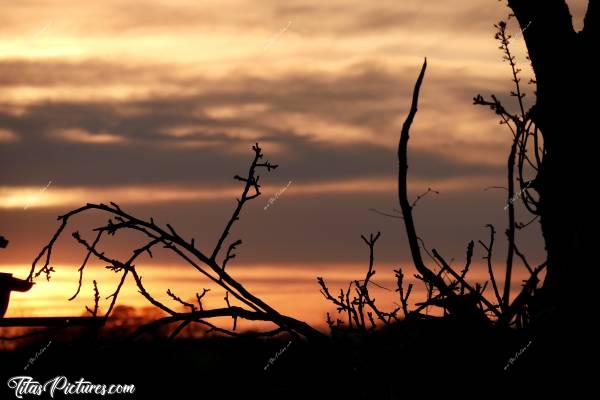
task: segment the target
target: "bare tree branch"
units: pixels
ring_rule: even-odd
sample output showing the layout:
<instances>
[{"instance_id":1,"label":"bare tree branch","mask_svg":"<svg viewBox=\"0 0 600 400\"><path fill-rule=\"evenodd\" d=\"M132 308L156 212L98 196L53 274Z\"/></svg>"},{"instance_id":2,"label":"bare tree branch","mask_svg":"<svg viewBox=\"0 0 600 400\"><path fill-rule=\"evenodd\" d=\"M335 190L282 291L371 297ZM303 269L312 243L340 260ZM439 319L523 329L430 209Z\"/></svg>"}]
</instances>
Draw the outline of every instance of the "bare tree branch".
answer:
<instances>
[{"instance_id":1,"label":"bare tree branch","mask_svg":"<svg viewBox=\"0 0 600 400\"><path fill-rule=\"evenodd\" d=\"M180 314L152 296L143 284L142 279L133 262L141 255L146 253L152 258L152 247L160 244L180 257L211 281L218 285L249 309L230 306L235 329L238 317L261 315L261 319L275 323L282 331L286 331L295 336L299 334L309 339L322 340L326 336L304 322L280 314L270 306L247 290L244 286L225 271L225 267L230 260L235 257L234 251L240 240L234 242L230 245L222 263L217 263L216 258L234 222L239 219L243 206L249 201L260 195L259 176L255 175L258 168L264 168L269 171L278 167L268 162L259 162L263 156L261 149L257 144L253 146L254 156L247 178L236 176L235 179L245 182L242 194L237 206L219 238L211 256L205 254L196 247L194 239L188 241L179 234L172 225L166 223L166 230L156 224L152 218L148 221L139 219L127 213L116 204L88 204L58 217L60 225L48 244L42 249L32 264L29 280L45 272L48 280L54 270L50 264L52 251L56 242L72 217L94 211L110 214L110 218L106 225L95 228L96 238L91 244L75 232L72 237L87 250L87 255L79 270L80 278L78 288L72 299L78 295L83 278L83 272L91 255L109 264L108 268L116 273L122 273L121 279L114 293L107 298L112 298L111 304L104 318L106 321L112 310L127 276L132 275L139 291L151 304L172 316ZM146 245L134 250L130 258L125 261L110 258L97 248L104 234L115 235L122 230L132 230L146 237L148 241ZM196 295L200 310L196 310L196 306L184 301L169 289L167 293L174 300L188 308L193 312L202 312L197 316L210 315L211 310L205 310L201 303L208 290ZM173 333L173 337L183 330L189 323L182 323ZM37 265L43 258L45 263L36 271ZM208 327L209 322L193 320ZM209 326L212 330L221 331L215 327Z\"/></svg>"}]
</instances>

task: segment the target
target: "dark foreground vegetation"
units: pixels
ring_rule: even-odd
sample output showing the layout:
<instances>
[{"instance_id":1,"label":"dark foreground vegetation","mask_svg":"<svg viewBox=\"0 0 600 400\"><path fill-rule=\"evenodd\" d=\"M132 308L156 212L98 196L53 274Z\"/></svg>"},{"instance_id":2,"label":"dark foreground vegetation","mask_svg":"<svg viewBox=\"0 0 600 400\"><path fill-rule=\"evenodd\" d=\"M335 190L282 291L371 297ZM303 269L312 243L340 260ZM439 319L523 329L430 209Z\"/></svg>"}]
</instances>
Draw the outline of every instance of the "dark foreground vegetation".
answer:
<instances>
[{"instance_id":1,"label":"dark foreground vegetation","mask_svg":"<svg viewBox=\"0 0 600 400\"><path fill-rule=\"evenodd\" d=\"M442 319L405 321L359 338L347 338L319 344L296 341L292 338L220 337L197 339L102 340L98 342L91 333L78 332L75 337L48 337L35 339L14 351L0 351L1 398L14 399L14 392L7 388L6 381L12 376L27 375L43 382L64 374L72 382L82 378L96 384L135 384L135 395L109 396L105 398L166 399L208 398L232 399L251 398L271 399L284 398L313 399L399 399L419 394L425 397L454 394L469 398L502 393L517 395L561 388L576 392L585 386L582 364L577 364L578 355L567 353L581 347L576 344L564 347L565 332L542 330L518 331L481 326L469 326L461 322ZM72 398L97 398L101 396L66 396ZM26 398L50 398L30 396Z\"/></svg>"}]
</instances>

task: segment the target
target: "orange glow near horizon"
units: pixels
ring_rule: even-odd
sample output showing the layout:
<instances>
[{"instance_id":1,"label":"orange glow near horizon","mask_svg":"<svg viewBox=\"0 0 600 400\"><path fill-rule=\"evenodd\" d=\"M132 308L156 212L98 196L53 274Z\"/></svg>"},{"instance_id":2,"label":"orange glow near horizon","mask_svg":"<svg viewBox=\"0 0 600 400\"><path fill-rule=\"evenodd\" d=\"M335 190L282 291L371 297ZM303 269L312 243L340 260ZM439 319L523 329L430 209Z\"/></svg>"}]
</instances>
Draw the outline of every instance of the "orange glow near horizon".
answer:
<instances>
[{"instance_id":1,"label":"orange glow near horizon","mask_svg":"<svg viewBox=\"0 0 600 400\"><path fill-rule=\"evenodd\" d=\"M325 300L316 281L316 276L322 276L333 294L346 287L351 280L360 279L366 270L363 264L341 265L298 265L282 266L248 265L236 266L229 272L249 290L280 312L305 321L321 329L326 329L325 320L328 311L334 319L337 314L333 305ZM36 279L34 287L27 293L13 293L6 317L78 316L89 315L85 310L85 305L93 309L93 289L92 282L95 278L99 283L99 290L101 295L100 314L106 311L111 301L104 298L113 293L121 275L93 265L87 266L81 291L75 300L67 301L76 291L78 275L77 267L70 265L57 265L49 283L43 276ZM151 266L138 268L147 289L155 298L177 311L184 311L181 305L172 301L165 293L169 288L185 301L194 302L195 293L205 288L211 288L203 303L206 308L220 308L225 306L222 290L211 284L192 268L183 266ZM397 307L398 299L392 265L382 265L377 268L378 272L370 289L381 309L393 309ZM152 306L138 291L132 278L128 278L116 304L130 306L141 310ZM413 305L424 300L426 293L421 284L413 278L409 271L404 271L407 278L405 285L413 282L414 288L409 303ZM30 266L0 265L1 269L21 278L27 276ZM485 265L472 265L471 281L483 283L487 278ZM511 293L513 297L520 292L520 281L527 275L517 268L514 275ZM502 286L502 270L497 270L498 282ZM240 326L247 328L257 325L245 323ZM491 296L491 288L487 288L486 295ZM232 305L238 304L232 299ZM303 307L297 307L300 301ZM338 316L343 320L346 316Z\"/></svg>"}]
</instances>

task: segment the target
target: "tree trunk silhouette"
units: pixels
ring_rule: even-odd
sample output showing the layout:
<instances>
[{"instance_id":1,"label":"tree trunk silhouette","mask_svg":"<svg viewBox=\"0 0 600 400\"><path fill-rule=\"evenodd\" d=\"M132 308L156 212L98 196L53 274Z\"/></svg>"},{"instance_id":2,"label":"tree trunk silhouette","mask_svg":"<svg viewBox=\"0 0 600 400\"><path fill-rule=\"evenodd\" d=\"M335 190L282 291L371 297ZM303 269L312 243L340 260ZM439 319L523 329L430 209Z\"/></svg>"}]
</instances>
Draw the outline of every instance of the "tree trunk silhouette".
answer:
<instances>
[{"instance_id":1,"label":"tree trunk silhouette","mask_svg":"<svg viewBox=\"0 0 600 400\"><path fill-rule=\"evenodd\" d=\"M598 66L592 55L598 48L598 2L589 1L583 31L575 32L568 6L564 0L509 0L508 4L524 30L523 34L536 78L537 88L537 100L531 117L543 135L545 150L541 166L533 186L539 194L539 211L542 231L548 256L548 270L543 287L542 304L544 308L565 311L574 311L574 304L582 305L582 295L589 294L594 281L588 277L593 267L592 246L593 224L589 221L595 213L591 193L587 193L591 180L591 162L594 150L590 142L595 115L590 97L596 93Z\"/></svg>"}]
</instances>

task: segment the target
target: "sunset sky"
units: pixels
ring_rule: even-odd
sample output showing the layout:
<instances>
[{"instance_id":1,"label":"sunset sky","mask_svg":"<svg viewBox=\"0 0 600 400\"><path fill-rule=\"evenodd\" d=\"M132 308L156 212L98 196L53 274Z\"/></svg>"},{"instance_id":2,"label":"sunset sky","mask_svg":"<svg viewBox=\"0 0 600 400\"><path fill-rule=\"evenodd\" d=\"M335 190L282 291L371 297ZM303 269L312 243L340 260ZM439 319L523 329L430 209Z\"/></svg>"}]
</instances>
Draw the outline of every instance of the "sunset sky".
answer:
<instances>
[{"instance_id":1,"label":"sunset sky","mask_svg":"<svg viewBox=\"0 0 600 400\"><path fill-rule=\"evenodd\" d=\"M359 235L382 231L376 252L378 284L393 287L393 268L411 266L402 220L377 215L370 208L392 213L396 207L397 141L423 57L427 57L428 68L409 148L409 187L413 198L430 187L441 194L424 197L415 210L417 229L429 248L435 248L460 267L468 240L488 240L487 223L494 223L501 243L505 227L505 191L484 188L505 185L505 167L510 135L490 110L472 106L472 96L497 94L514 108L506 95L511 90L510 71L494 39L494 24L509 14L504 2L489 0L319 1L165 0L83 2L68 0L7 2L0 9L0 234L11 241L0 253L0 270L24 278L33 259L57 227L56 216L86 203L114 201L133 214L172 224L185 237L195 237L200 249L212 249L234 207L241 188L232 176L245 173L253 155L250 146L259 141L267 158L281 167L263 177L263 196L249 203L230 238L244 240L229 271L278 310L318 324L329 307L318 292L315 276L331 280L333 288L364 273L369 254ZM92 301L91 286L85 285L80 303L67 302L76 287L78 265L86 254L71 242L70 232L78 229L90 240L94 220L79 219L66 234L53 255L58 275L49 283L39 282L30 293L14 295L8 315L79 315ZM203 282L173 257L162 256L137 265L157 294L170 288L185 298L202 289ZM513 49L523 69L522 79L529 97L534 97L519 26L512 19ZM533 262L543 262L543 249L537 226L519 236ZM85 279L100 279L100 291L107 296L114 289L100 263ZM107 242L103 248L108 254L125 254L136 242L128 239ZM576 29L581 27L585 1L569 1ZM146 305L130 284L121 304ZM481 247L476 247L474 275L485 279ZM495 254L500 268L505 252L500 242ZM393 293L381 292L381 298L391 304ZM222 305L222 295L215 295L213 304ZM264 208L275 193L281 193L269 207ZM518 214L526 216L519 203Z\"/></svg>"}]
</instances>

